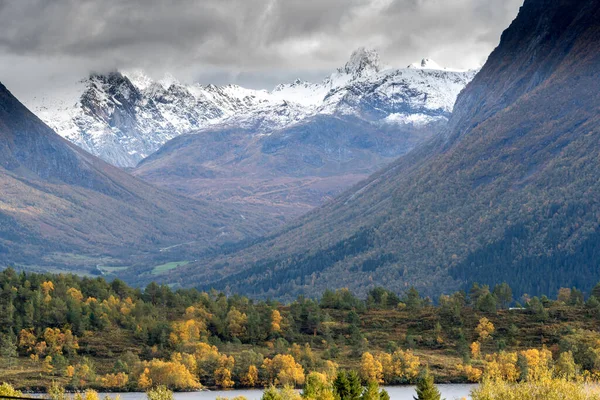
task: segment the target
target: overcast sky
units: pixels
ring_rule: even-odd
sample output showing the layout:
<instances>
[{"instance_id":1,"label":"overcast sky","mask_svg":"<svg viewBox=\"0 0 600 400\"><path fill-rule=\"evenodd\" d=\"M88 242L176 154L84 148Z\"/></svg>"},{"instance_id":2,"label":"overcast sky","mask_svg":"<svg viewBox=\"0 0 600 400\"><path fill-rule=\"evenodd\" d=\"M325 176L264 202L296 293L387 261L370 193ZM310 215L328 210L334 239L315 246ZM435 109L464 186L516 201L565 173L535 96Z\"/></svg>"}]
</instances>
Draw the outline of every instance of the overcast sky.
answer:
<instances>
[{"instance_id":1,"label":"overcast sky","mask_svg":"<svg viewBox=\"0 0 600 400\"><path fill-rule=\"evenodd\" d=\"M299 78L317 81L345 63L354 49L363 46L378 49L383 61L390 66L403 67L424 57L430 57L442 65L455 68L468 68L480 66L499 42L500 35L515 17L523 0L0 0L0 80L19 96L46 95L56 88L81 79L93 71L141 68L157 79L168 71L182 81L220 84L235 83L249 87L271 89L278 83Z\"/></svg>"}]
</instances>

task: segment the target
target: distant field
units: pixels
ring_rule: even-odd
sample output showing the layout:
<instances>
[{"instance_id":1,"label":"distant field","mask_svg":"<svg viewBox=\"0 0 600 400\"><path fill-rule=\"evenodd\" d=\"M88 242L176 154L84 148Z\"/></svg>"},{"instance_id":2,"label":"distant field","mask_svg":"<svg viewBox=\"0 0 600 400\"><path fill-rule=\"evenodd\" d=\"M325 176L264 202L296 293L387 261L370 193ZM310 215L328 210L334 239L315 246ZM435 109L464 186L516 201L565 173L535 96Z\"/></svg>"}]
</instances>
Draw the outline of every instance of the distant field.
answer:
<instances>
[{"instance_id":1,"label":"distant field","mask_svg":"<svg viewBox=\"0 0 600 400\"><path fill-rule=\"evenodd\" d=\"M177 262L172 262L160 265L155 267L152 271L152 275L157 275L177 268L189 264L189 261L181 261Z\"/></svg>"}]
</instances>

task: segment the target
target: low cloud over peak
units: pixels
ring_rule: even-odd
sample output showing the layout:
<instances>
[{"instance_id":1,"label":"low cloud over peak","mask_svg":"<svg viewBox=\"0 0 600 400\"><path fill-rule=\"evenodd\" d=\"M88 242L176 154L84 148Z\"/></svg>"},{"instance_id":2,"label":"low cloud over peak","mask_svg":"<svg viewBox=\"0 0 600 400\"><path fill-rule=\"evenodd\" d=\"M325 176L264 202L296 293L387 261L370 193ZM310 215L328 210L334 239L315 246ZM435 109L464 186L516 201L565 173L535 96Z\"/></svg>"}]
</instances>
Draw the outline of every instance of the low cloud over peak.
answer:
<instances>
[{"instance_id":1,"label":"low cloud over peak","mask_svg":"<svg viewBox=\"0 0 600 400\"><path fill-rule=\"evenodd\" d=\"M353 50L362 46L377 48L386 64L402 67L429 55L442 65L457 68L470 68L481 64L499 41L500 33L516 15L522 0L491 1L485 0L172 0L6 0L0 2L0 72L3 80L17 92L29 92L37 80L48 85L70 78L75 81L91 70L141 68L156 76L171 72L180 79L208 83L236 83L253 87L271 88L282 80L295 78L314 79L345 64Z\"/></svg>"}]
</instances>

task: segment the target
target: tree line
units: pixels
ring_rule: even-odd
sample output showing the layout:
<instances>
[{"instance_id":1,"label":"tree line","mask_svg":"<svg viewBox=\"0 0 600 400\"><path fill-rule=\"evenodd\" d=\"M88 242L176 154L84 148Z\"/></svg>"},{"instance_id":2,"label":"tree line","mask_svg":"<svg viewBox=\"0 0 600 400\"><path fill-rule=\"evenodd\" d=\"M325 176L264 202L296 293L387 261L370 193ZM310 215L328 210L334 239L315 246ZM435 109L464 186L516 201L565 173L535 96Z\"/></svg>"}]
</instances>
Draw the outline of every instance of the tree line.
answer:
<instances>
[{"instance_id":1,"label":"tree line","mask_svg":"<svg viewBox=\"0 0 600 400\"><path fill-rule=\"evenodd\" d=\"M346 289L327 291L318 299L300 298L288 304L271 301L257 301L241 296L228 296L216 291L203 292L193 289L172 290L168 286L152 284L143 289L130 287L121 281L62 274L18 273L10 268L0 272L0 357L5 371L26 366L47 382L58 381L70 389L145 390L162 385L174 390L189 390L204 387L301 387L312 381L334 382L341 372L354 368L366 391L369 384L402 384L418 382L421 371L431 362L427 355L441 352L448 361L438 369L459 380L478 381L492 370L513 371L521 380L528 355L524 348L549 354L556 365L572 364L573 376L595 376L600 370L600 332L587 328L600 320L600 285L596 286L587 297L575 288L561 288L552 299L545 296L514 299L510 285L502 284L493 287L475 284L468 290L440 296L436 301L422 297L413 287L401 294L375 287L362 300ZM389 327L402 329L397 333L386 333ZM541 337L529 335L532 330L543 332Z\"/></svg>"}]
</instances>

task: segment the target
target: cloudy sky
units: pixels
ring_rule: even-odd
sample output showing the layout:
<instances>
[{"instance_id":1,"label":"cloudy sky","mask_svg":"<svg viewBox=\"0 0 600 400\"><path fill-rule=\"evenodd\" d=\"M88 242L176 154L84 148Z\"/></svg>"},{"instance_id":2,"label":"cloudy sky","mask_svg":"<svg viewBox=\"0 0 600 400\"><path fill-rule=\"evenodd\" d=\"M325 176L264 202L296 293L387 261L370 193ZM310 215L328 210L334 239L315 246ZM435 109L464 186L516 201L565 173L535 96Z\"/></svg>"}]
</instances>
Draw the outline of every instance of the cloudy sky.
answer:
<instances>
[{"instance_id":1,"label":"cloudy sky","mask_svg":"<svg viewBox=\"0 0 600 400\"><path fill-rule=\"evenodd\" d=\"M141 68L157 79L168 71L182 81L220 84L233 83L255 88L271 88L278 83L298 77L309 80L319 80L346 61L354 49L363 46L377 49L386 65L402 67L427 56L448 67L469 68L481 65L499 41L500 35L516 15L523 0L0 0L0 80L20 97L51 93L54 89L75 81L94 71Z\"/></svg>"}]
</instances>

